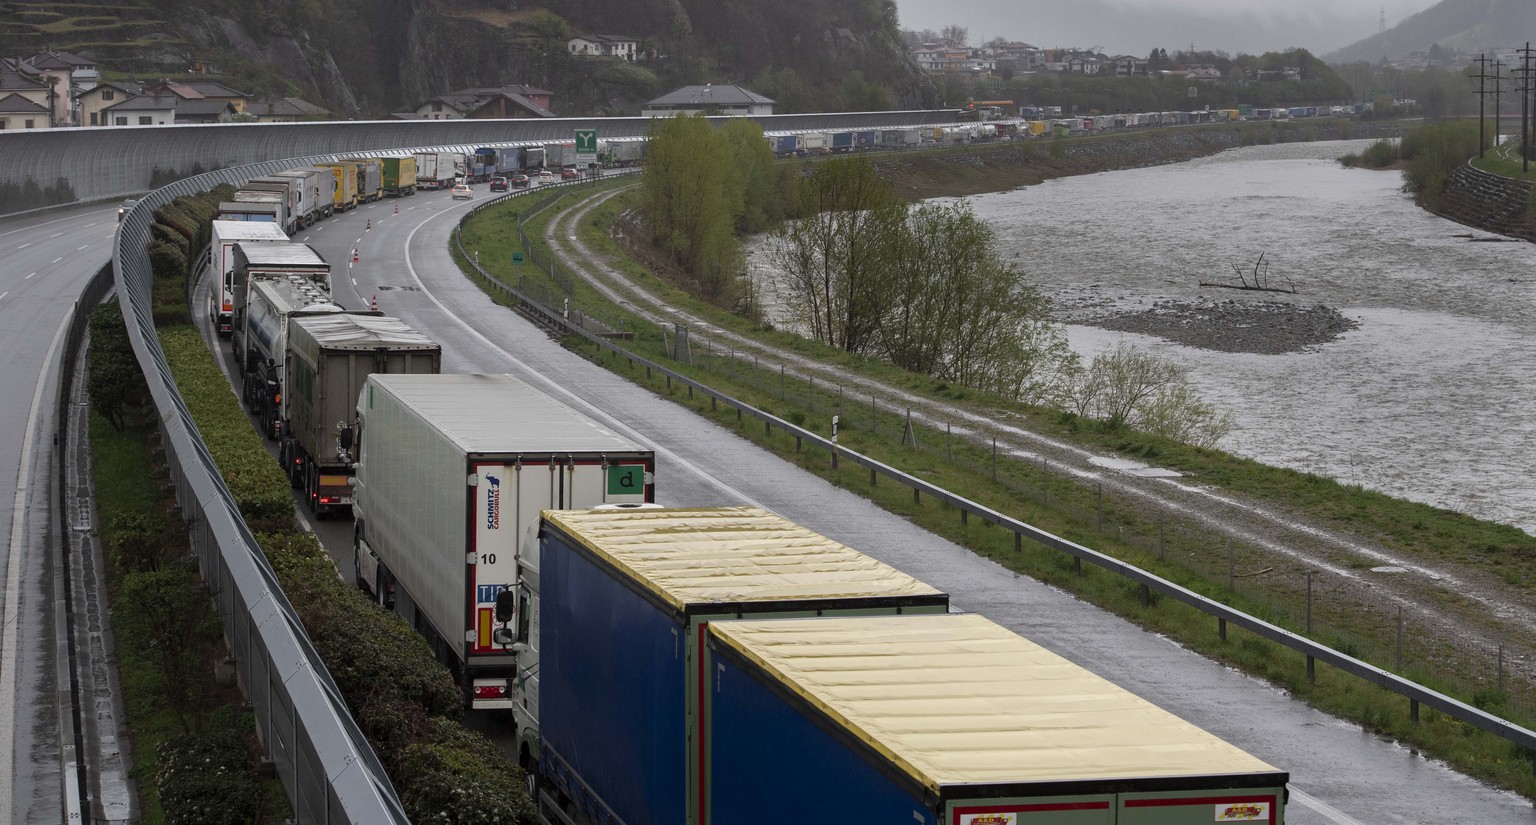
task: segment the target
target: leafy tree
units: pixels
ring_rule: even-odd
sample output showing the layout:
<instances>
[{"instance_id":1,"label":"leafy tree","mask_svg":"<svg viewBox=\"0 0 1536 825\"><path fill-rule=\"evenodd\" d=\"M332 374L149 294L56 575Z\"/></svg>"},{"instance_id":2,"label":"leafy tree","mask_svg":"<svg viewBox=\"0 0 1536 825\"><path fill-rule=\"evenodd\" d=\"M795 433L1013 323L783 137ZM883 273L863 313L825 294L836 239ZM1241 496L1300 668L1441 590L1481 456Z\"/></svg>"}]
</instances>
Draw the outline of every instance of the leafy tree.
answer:
<instances>
[{"instance_id":1,"label":"leafy tree","mask_svg":"<svg viewBox=\"0 0 1536 825\"><path fill-rule=\"evenodd\" d=\"M717 136L725 145L730 159L729 167L733 177L730 195L733 202L733 210L737 216L735 229L740 233L757 233L781 222L783 218L783 204L778 185L781 171L759 125L745 119L731 119L722 126Z\"/></svg>"},{"instance_id":2,"label":"leafy tree","mask_svg":"<svg viewBox=\"0 0 1536 825\"><path fill-rule=\"evenodd\" d=\"M190 563L164 565L156 570L129 573L121 582L120 608L114 611L114 625L129 643L139 647L146 659L152 663L158 690L179 721L184 732L193 732L202 726L195 699L210 677L202 659L204 651L217 642L218 624L207 595L198 583Z\"/></svg>"},{"instance_id":3,"label":"leafy tree","mask_svg":"<svg viewBox=\"0 0 1536 825\"><path fill-rule=\"evenodd\" d=\"M653 120L644 174L644 204L654 246L697 281L702 295L716 301L729 298L728 291L742 267L740 247L733 233L743 202L737 189L742 179L731 165L732 159L703 116L689 116Z\"/></svg>"},{"instance_id":4,"label":"leafy tree","mask_svg":"<svg viewBox=\"0 0 1536 825\"><path fill-rule=\"evenodd\" d=\"M1202 446L1215 446L1234 426L1231 417L1202 400L1189 382L1186 368L1122 341L1115 349L1095 356L1085 370L1079 366L1067 372L1063 399L1077 415L1100 422L1107 429L1113 431L1128 427Z\"/></svg>"}]
</instances>

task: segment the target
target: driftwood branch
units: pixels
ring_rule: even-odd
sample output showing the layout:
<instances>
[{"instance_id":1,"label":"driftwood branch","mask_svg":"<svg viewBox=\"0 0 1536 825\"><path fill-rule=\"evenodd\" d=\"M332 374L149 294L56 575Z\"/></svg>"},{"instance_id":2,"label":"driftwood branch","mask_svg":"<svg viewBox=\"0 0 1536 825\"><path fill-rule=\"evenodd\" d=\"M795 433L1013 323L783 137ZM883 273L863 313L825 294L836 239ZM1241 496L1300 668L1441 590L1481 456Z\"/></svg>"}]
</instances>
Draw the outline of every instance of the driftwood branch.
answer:
<instances>
[{"instance_id":1,"label":"driftwood branch","mask_svg":"<svg viewBox=\"0 0 1536 825\"><path fill-rule=\"evenodd\" d=\"M1238 283L1226 282L1198 282L1199 286L1237 289L1241 290L1274 292L1294 294L1297 290L1287 275L1286 280L1290 288L1273 287L1269 286L1269 267L1266 258L1267 253L1262 253L1252 267L1251 276L1236 264L1231 264Z\"/></svg>"}]
</instances>

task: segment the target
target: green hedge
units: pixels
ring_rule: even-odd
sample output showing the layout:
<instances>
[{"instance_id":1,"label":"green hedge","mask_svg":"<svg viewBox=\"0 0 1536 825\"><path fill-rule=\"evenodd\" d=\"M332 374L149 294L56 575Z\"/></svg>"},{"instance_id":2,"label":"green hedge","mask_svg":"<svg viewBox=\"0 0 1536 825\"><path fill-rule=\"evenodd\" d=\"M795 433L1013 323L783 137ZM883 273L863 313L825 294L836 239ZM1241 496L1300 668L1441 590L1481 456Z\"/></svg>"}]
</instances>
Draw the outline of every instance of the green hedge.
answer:
<instances>
[{"instance_id":1,"label":"green hedge","mask_svg":"<svg viewBox=\"0 0 1536 825\"><path fill-rule=\"evenodd\" d=\"M181 395L196 416L198 430L211 453L242 515L253 530L276 531L289 529L294 523L294 505L289 481L267 451L260 435L254 432L227 380L211 357L197 330L191 327L179 326L159 329L161 344Z\"/></svg>"}]
</instances>

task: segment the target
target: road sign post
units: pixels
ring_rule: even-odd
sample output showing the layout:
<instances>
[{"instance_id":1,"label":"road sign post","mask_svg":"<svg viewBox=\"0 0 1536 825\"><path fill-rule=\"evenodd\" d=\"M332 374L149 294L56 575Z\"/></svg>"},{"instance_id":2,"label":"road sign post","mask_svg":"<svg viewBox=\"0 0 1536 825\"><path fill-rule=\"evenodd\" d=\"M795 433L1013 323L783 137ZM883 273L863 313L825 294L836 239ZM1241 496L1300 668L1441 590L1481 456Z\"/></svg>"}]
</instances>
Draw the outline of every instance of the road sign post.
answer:
<instances>
[{"instance_id":1,"label":"road sign post","mask_svg":"<svg viewBox=\"0 0 1536 825\"><path fill-rule=\"evenodd\" d=\"M574 131L576 161L579 165L595 162L597 158L598 144L597 129L578 129Z\"/></svg>"}]
</instances>

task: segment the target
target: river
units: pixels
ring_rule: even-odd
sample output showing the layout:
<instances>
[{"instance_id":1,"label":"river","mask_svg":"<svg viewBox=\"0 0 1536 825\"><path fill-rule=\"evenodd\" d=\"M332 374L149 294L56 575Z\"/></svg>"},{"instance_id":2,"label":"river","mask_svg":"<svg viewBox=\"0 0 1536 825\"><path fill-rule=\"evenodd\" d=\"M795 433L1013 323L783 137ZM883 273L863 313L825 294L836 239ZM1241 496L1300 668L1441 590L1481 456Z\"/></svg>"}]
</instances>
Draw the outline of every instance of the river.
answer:
<instances>
[{"instance_id":1,"label":"river","mask_svg":"<svg viewBox=\"0 0 1536 825\"><path fill-rule=\"evenodd\" d=\"M1231 452L1536 532L1536 426L1530 409L1536 384L1536 244L1475 242L1465 236L1493 237L1426 213L1401 191L1400 173L1345 169L1335 158L1370 145L1367 140L1247 147L1180 164L1051 180L1036 186L970 198L976 212L998 229L1001 250L1072 319L1088 308L1140 309L1160 300L1286 300L1334 307L1360 325L1332 343L1285 355L1230 354L1191 348L1155 338L1068 323L1071 345L1087 358L1125 339L1187 366L1203 395L1234 414L1238 427L1220 446ZM1298 294L1248 293L1197 286L1231 277L1233 263L1249 269L1264 252L1272 283L1292 282Z\"/></svg>"}]
</instances>

